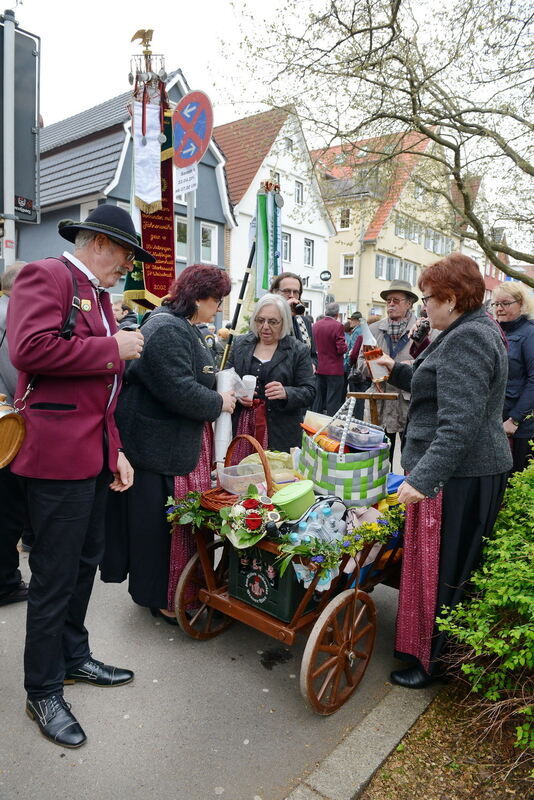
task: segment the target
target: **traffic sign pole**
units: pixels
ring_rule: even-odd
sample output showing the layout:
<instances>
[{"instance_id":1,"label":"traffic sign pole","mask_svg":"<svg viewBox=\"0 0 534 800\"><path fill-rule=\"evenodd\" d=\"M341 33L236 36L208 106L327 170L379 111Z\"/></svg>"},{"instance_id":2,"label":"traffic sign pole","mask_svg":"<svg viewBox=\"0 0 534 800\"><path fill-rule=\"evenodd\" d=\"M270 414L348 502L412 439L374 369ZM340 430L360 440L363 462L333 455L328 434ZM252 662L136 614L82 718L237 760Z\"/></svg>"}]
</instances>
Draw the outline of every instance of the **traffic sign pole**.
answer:
<instances>
[{"instance_id":1,"label":"traffic sign pole","mask_svg":"<svg viewBox=\"0 0 534 800\"><path fill-rule=\"evenodd\" d=\"M196 263L195 232L194 228L195 226L194 212L195 208L195 198L196 192L192 191L187 193L186 197L187 207L187 230L186 235L187 239L187 264L191 265Z\"/></svg>"},{"instance_id":2,"label":"traffic sign pole","mask_svg":"<svg viewBox=\"0 0 534 800\"><path fill-rule=\"evenodd\" d=\"M14 73L15 55L15 13L9 9L4 12L3 19L4 23L3 96L3 209L5 215L4 230L4 241L15 241L16 232L14 215L15 211L15 157L15 77ZM4 248L4 269L13 264L15 260L16 252L15 248Z\"/></svg>"}]
</instances>

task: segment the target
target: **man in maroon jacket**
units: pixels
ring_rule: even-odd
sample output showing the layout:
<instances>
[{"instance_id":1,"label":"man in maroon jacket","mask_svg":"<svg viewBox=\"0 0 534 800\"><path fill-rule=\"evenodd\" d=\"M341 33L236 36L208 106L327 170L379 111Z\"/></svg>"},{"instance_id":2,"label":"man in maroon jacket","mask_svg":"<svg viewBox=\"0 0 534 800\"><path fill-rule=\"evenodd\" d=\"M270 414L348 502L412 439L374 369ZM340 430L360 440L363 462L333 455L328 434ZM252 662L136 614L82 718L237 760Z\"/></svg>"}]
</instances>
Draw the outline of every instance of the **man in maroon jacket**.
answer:
<instances>
[{"instance_id":1,"label":"man in maroon jacket","mask_svg":"<svg viewBox=\"0 0 534 800\"><path fill-rule=\"evenodd\" d=\"M107 288L133 268L133 260L154 261L153 257L138 246L135 229L129 214L114 205L100 205L81 223L60 223L60 234L75 245L74 255L67 252L60 258L50 258L28 264L19 273L10 301L7 324L10 358L20 373L16 393L26 425L26 437L10 468L21 480L35 539L29 558L32 575L29 587L24 665L28 715L36 721L44 737L64 747L80 747L87 738L63 697L63 683L85 682L98 686L119 686L132 680L133 672L104 664L92 658L84 622L96 569L102 557L104 545L104 515L107 490L124 491L133 484L133 470L124 455L113 416L125 361L140 357L144 338L139 331L117 331ZM70 332L65 330L66 319L71 319ZM33 388L26 392L33 377Z\"/></svg>"},{"instance_id":2,"label":"man in maroon jacket","mask_svg":"<svg viewBox=\"0 0 534 800\"><path fill-rule=\"evenodd\" d=\"M316 375L317 381L317 392L313 410L320 413L326 412L329 416L334 414L342 404L344 399L344 370L343 355L347 349L343 326L337 319L339 312L339 306L336 302L326 305L324 318L316 322L313 326L313 331L318 357L318 363Z\"/></svg>"}]
</instances>

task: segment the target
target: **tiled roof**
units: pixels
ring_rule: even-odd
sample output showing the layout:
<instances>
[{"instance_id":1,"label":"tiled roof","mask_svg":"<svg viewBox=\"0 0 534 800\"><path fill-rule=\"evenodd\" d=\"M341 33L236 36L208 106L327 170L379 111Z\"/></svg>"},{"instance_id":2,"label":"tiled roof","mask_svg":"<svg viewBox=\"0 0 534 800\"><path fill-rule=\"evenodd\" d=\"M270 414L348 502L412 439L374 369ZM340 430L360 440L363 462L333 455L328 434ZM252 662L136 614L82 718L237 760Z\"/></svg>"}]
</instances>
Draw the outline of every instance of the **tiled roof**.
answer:
<instances>
[{"instance_id":1,"label":"tiled roof","mask_svg":"<svg viewBox=\"0 0 534 800\"><path fill-rule=\"evenodd\" d=\"M396 204L419 158L419 154L423 153L430 144L430 139L415 131L405 133L393 134L358 141L348 145L346 144L332 147L325 150L314 150L311 155L317 169L336 179L350 179L355 169L384 159L385 154L393 158L394 171L385 196L376 211L363 237L363 241L375 241Z\"/></svg>"},{"instance_id":2,"label":"tiled roof","mask_svg":"<svg viewBox=\"0 0 534 800\"><path fill-rule=\"evenodd\" d=\"M126 133L119 129L63 149L42 158L40 169L40 183L41 203L43 207L60 202L101 191L109 184L115 175Z\"/></svg>"},{"instance_id":3,"label":"tiled roof","mask_svg":"<svg viewBox=\"0 0 534 800\"><path fill-rule=\"evenodd\" d=\"M274 109L269 111L263 112L223 125L214 128L213 135L217 145L222 151L227 161L225 168L231 202L234 206L238 204L251 184L263 161L269 152L289 114L288 109Z\"/></svg>"},{"instance_id":4,"label":"tiled roof","mask_svg":"<svg viewBox=\"0 0 534 800\"><path fill-rule=\"evenodd\" d=\"M53 124L42 129L40 135L40 148L42 153L55 149L127 121L129 117L127 106L133 94L129 91L73 116Z\"/></svg>"}]
</instances>

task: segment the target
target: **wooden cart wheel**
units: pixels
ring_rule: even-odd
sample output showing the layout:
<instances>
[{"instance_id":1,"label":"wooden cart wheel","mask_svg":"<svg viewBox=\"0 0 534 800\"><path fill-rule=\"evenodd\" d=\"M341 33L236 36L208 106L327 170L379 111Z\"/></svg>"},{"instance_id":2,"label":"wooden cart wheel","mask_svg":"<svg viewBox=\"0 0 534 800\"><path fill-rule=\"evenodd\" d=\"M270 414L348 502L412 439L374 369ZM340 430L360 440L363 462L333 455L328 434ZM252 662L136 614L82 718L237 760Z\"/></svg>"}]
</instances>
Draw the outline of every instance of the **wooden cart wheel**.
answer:
<instances>
[{"instance_id":1,"label":"wooden cart wheel","mask_svg":"<svg viewBox=\"0 0 534 800\"><path fill-rule=\"evenodd\" d=\"M363 677L373 651L376 629L376 610L373 600L363 591L349 588L336 596L325 608L312 628L303 655L300 676L300 690L308 705L315 711L323 715L331 714L340 708L354 692Z\"/></svg>"},{"instance_id":2,"label":"wooden cart wheel","mask_svg":"<svg viewBox=\"0 0 534 800\"><path fill-rule=\"evenodd\" d=\"M195 554L186 565L178 581L175 596L175 611L178 622L183 631L193 638L203 640L212 638L220 634L229 627L233 620L229 617L204 604L198 604L198 608L192 611L187 611L187 606L195 605L199 590L206 587L206 581L200 561L199 555ZM208 544L206 548L211 561L215 565L214 570L216 585L220 586L227 583L228 567L228 550L223 548L222 553L217 553L225 544L223 540L218 540ZM219 563L217 563L217 555L221 556Z\"/></svg>"}]
</instances>

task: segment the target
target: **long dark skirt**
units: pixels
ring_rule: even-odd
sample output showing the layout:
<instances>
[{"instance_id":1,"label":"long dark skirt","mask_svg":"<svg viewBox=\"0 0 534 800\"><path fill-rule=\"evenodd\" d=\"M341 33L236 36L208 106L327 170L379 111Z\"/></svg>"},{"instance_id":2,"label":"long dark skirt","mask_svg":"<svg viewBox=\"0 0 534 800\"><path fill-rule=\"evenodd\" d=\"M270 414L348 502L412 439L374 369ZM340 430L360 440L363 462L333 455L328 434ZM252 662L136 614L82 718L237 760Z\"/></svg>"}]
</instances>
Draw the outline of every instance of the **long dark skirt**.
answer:
<instances>
[{"instance_id":1,"label":"long dark skirt","mask_svg":"<svg viewBox=\"0 0 534 800\"><path fill-rule=\"evenodd\" d=\"M167 497L174 495L174 477L136 469L134 485L126 493L109 492L106 519L106 548L101 567L101 579L105 582L122 582L129 576L129 591L134 601L142 606L160 608L167 608L167 597L171 540L171 527L166 518L165 505Z\"/></svg>"},{"instance_id":2,"label":"long dark skirt","mask_svg":"<svg viewBox=\"0 0 534 800\"><path fill-rule=\"evenodd\" d=\"M443 607L452 608L461 601L469 585L470 576L480 563L484 538L490 538L505 488L508 472L496 475L475 477L453 478L448 481L443 489L440 537L438 579L436 602L436 615ZM430 674L442 671L440 657L446 642L446 636L435 628L429 645L430 651ZM407 625L417 624L416 620L401 619L402 597L399 604L398 629ZM395 651L398 658L412 660L419 654ZM405 549L418 546L412 537L405 537ZM414 591L413 587L401 579L401 591L408 592ZM412 579L414 583L419 579L416 575Z\"/></svg>"}]
</instances>

